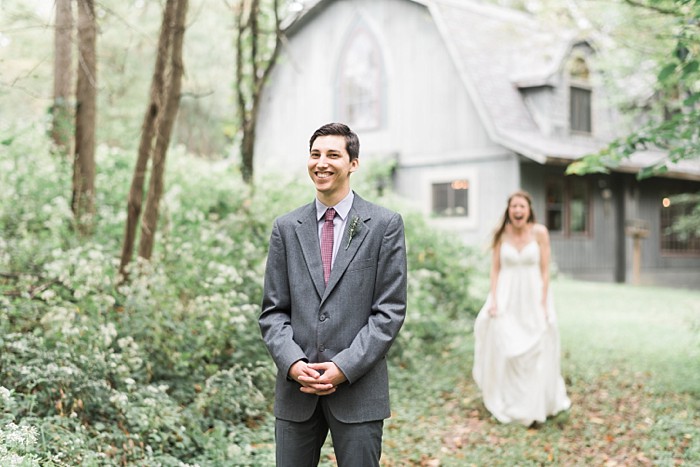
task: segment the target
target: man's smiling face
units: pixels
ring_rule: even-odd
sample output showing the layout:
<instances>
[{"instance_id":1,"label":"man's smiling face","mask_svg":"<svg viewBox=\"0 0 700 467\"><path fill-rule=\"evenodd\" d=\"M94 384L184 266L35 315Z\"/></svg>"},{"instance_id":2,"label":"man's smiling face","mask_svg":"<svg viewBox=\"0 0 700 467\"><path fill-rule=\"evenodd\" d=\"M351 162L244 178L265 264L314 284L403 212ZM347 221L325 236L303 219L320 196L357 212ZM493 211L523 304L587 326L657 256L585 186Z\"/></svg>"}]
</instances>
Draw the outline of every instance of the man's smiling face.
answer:
<instances>
[{"instance_id":1,"label":"man's smiling face","mask_svg":"<svg viewBox=\"0 0 700 467\"><path fill-rule=\"evenodd\" d=\"M350 189L349 176L358 168L359 162L357 158L351 161L346 148L346 141L343 136L335 135L327 135L316 138L311 148L308 163L308 172L316 188L319 200L328 206L333 206L347 195Z\"/></svg>"}]
</instances>

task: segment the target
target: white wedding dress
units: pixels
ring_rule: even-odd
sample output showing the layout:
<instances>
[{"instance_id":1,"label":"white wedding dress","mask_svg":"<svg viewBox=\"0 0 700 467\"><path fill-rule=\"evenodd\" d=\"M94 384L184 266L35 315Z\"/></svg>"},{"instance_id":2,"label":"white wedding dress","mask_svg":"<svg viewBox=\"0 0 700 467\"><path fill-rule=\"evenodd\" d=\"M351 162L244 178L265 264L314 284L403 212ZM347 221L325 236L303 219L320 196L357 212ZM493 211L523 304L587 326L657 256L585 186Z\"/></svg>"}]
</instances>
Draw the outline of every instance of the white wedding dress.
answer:
<instances>
[{"instance_id":1,"label":"white wedding dress","mask_svg":"<svg viewBox=\"0 0 700 467\"><path fill-rule=\"evenodd\" d=\"M507 242L501 242L500 251L501 264L496 289L497 317L490 316L488 309L492 300L490 294L475 321L475 348L473 372L474 380L482 392L484 405L495 418L503 423L515 422L528 426L535 422L544 422L547 417L567 409L571 406L560 371L560 344L555 312L550 293L547 299L547 315L542 308L542 277L540 271L540 252L538 243L533 240L520 251Z\"/></svg>"}]
</instances>

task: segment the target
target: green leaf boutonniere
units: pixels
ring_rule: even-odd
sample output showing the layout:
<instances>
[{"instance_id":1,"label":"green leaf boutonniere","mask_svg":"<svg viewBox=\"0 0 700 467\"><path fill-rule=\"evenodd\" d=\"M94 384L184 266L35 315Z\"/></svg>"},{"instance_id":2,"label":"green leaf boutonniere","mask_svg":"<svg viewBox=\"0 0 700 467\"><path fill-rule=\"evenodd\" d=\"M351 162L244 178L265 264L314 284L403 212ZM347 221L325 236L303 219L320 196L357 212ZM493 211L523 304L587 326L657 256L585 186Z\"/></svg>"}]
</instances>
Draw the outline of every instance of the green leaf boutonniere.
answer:
<instances>
[{"instance_id":1,"label":"green leaf boutonniere","mask_svg":"<svg viewBox=\"0 0 700 467\"><path fill-rule=\"evenodd\" d=\"M348 235L348 241L345 247L346 251L348 249L355 235L361 230L362 224L359 223L360 219L357 215L351 219Z\"/></svg>"}]
</instances>

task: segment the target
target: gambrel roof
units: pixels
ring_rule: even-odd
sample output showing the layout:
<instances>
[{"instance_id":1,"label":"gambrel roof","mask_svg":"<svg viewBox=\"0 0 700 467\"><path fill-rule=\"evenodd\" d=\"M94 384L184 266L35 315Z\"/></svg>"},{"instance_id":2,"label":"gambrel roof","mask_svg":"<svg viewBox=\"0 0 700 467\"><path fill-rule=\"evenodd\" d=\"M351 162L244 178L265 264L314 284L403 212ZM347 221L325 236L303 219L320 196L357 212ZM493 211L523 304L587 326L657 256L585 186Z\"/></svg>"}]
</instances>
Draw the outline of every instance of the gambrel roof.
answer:
<instances>
[{"instance_id":1,"label":"gambrel roof","mask_svg":"<svg viewBox=\"0 0 700 467\"><path fill-rule=\"evenodd\" d=\"M475 105L491 139L497 143L540 164L568 162L603 148L607 142L592 137L574 138L545 134L538 126L526 104L521 88L533 86L555 86L559 75L574 46L587 42L572 31L546 27L531 15L476 0L405 0L427 7L433 19L466 89ZM290 35L310 21L334 0L312 0L306 2L305 8L286 30ZM620 171L634 172L662 158L664 153L647 151L637 155L620 167ZM671 169L667 175L682 178L700 179L700 163L696 161L683 161Z\"/></svg>"},{"instance_id":2,"label":"gambrel roof","mask_svg":"<svg viewBox=\"0 0 700 467\"><path fill-rule=\"evenodd\" d=\"M429 8L464 82L482 117L493 140L540 163L546 162L546 145L538 147L532 144L534 137L539 137L541 133L527 108L516 84L524 76L534 77L538 82L546 82L559 70L555 58L560 60L572 39L552 31L542 31L541 27L531 16L511 10L471 1L461 2L444 0L424 2ZM563 146L558 149L571 154L575 148Z\"/></svg>"}]
</instances>

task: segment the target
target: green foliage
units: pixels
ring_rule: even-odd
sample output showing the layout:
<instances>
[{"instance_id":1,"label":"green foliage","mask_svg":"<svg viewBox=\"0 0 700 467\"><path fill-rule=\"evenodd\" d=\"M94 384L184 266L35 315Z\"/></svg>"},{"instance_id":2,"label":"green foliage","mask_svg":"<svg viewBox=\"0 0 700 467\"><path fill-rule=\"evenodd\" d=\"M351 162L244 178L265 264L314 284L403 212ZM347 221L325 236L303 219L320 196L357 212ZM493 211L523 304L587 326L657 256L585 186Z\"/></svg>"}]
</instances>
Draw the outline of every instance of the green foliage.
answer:
<instances>
[{"instance_id":1,"label":"green foliage","mask_svg":"<svg viewBox=\"0 0 700 467\"><path fill-rule=\"evenodd\" d=\"M686 214L680 216L674 224L670 227L670 231L677 234L683 242L692 236L700 239L700 193L689 193L671 197L670 200L673 205L686 206Z\"/></svg>"},{"instance_id":2,"label":"green foliage","mask_svg":"<svg viewBox=\"0 0 700 467\"><path fill-rule=\"evenodd\" d=\"M313 199L313 188L308 180L286 180L272 172L253 189L242 182L239 171L228 161L209 161L190 156L180 147L171 150L153 261L132 261L128 282L122 283L118 270L128 189L136 151L103 146L97 148L97 219L94 237L87 239L76 236L68 201L72 174L68 161L53 154L42 125L9 127L0 147L0 286L0 379L5 389L0 388L0 436L15 436L25 444L6 445L0 456L20 456L25 465L122 465L165 466L268 465L273 463L271 405L275 370L260 337L257 321L268 238L274 217ZM455 332L454 320L470 316L474 309L469 293L473 254L458 241L434 233L421 218L386 191L392 168L367 166L355 189L365 197L402 211L405 218L409 256L409 316L391 361L400 367L415 364L427 349L439 349Z\"/></svg>"},{"instance_id":3,"label":"green foliage","mask_svg":"<svg viewBox=\"0 0 700 467\"><path fill-rule=\"evenodd\" d=\"M265 388L274 385L275 375L269 366L259 365L255 368L250 365L244 366L236 364L233 368L221 371L207 379L206 384L202 391L197 397L195 403L198 411L208 418L238 422L243 422L247 420L262 418L266 412L269 404L266 398L267 394L254 385L253 381L261 382Z\"/></svg>"},{"instance_id":4,"label":"green foliage","mask_svg":"<svg viewBox=\"0 0 700 467\"><path fill-rule=\"evenodd\" d=\"M569 166L566 173L577 174L605 172L616 167L637 152L649 149L664 151L664 157L639 171L637 177L641 179L666 173L670 166L680 161L700 158L700 69L700 1L646 0L639 1L627 0L634 9L656 17L655 25L667 35L653 44L660 51L651 58L655 61L656 75L654 108L659 118L649 118L649 107L642 108L645 123L631 132L628 136L617 139L598 153L589 155Z\"/></svg>"},{"instance_id":5,"label":"green foliage","mask_svg":"<svg viewBox=\"0 0 700 467\"><path fill-rule=\"evenodd\" d=\"M133 148L138 144L141 126L148 99L164 2L156 1L95 2L99 32L97 43L97 58L98 62L97 141L113 146ZM231 38L234 17L230 2L190 0L183 55L186 72L183 78L182 100L172 140L202 155L221 156L227 152L231 142L224 133L225 122L231 120L235 111L232 89L234 56ZM54 2L42 0L2 0L0 23L0 126L13 122L34 119L41 115L47 117L54 104L52 99ZM73 80L78 62L74 49ZM212 66L212 57L216 58L216 66ZM72 98L67 105L76 106Z\"/></svg>"},{"instance_id":6,"label":"green foliage","mask_svg":"<svg viewBox=\"0 0 700 467\"><path fill-rule=\"evenodd\" d=\"M608 173L611 169L615 169L624 161L640 151L659 149L665 150L665 155L653 164L642 168L637 174L638 180L665 174L668 170L670 165L675 164L683 160L696 159L700 158L700 109L691 109L682 113L676 113L669 119L658 123L654 122L626 137L615 140L599 152L585 157L567 166L567 174Z\"/></svg>"},{"instance_id":7,"label":"green foliage","mask_svg":"<svg viewBox=\"0 0 700 467\"><path fill-rule=\"evenodd\" d=\"M21 467L33 467L41 465L38 456L33 451L37 441L37 428L27 425L18 425L11 422L0 428L0 464ZM11 396L6 388L0 387L4 403L12 402Z\"/></svg>"},{"instance_id":8,"label":"green foliage","mask_svg":"<svg viewBox=\"0 0 700 467\"><path fill-rule=\"evenodd\" d=\"M443 233L430 228L419 214L413 213L406 213L405 218L407 237L408 261L410 265L408 310L406 327L400 336L399 347L405 351L416 351L413 340L419 340L422 344L421 352L411 356L420 358L426 350L441 351L445 344L445 338L458 331L453 324L464 317L475 315L482 297L472 295L472 280L477 271L477 254Z\"/></svg>"},{"instance_id":9,"label":"green foliage","mask_svg":"<svg viewBox=\"0 0 700 467\"><path fill-rule=\"evenodd\" d=\"M649 150L656 151L655 161L639 169L637 176L639 180L665 174L675 164L685 161L700 161L700 28L700 2L696 0L681 1L665 0L627 0L632 18L643 17L654 33L652 43L644 41L635 30L641 27L636 21L633 45L626 48L626 52L631 52L641 39L647 47L639 49L653 51L652 56L637 61L637 68L628 72L638 75L646 63L652 62L655 72L654 96L642 105L627 101L619 103L624 111L643 121L627 135L616 139L597 153L587 155L569 165L567 174L609 173L637 153ZM672 231L684 236L698 235L698 226L700 222L700 203L696 197L687 199L685 203L694 203L687 214L672 227ZM612 64L606 74L613 75L620 69L620 64ZM617 76L618 81L626 83L630 80ZM618 30L624 27L617 25Z\"/></svg>"}]
</instances>

